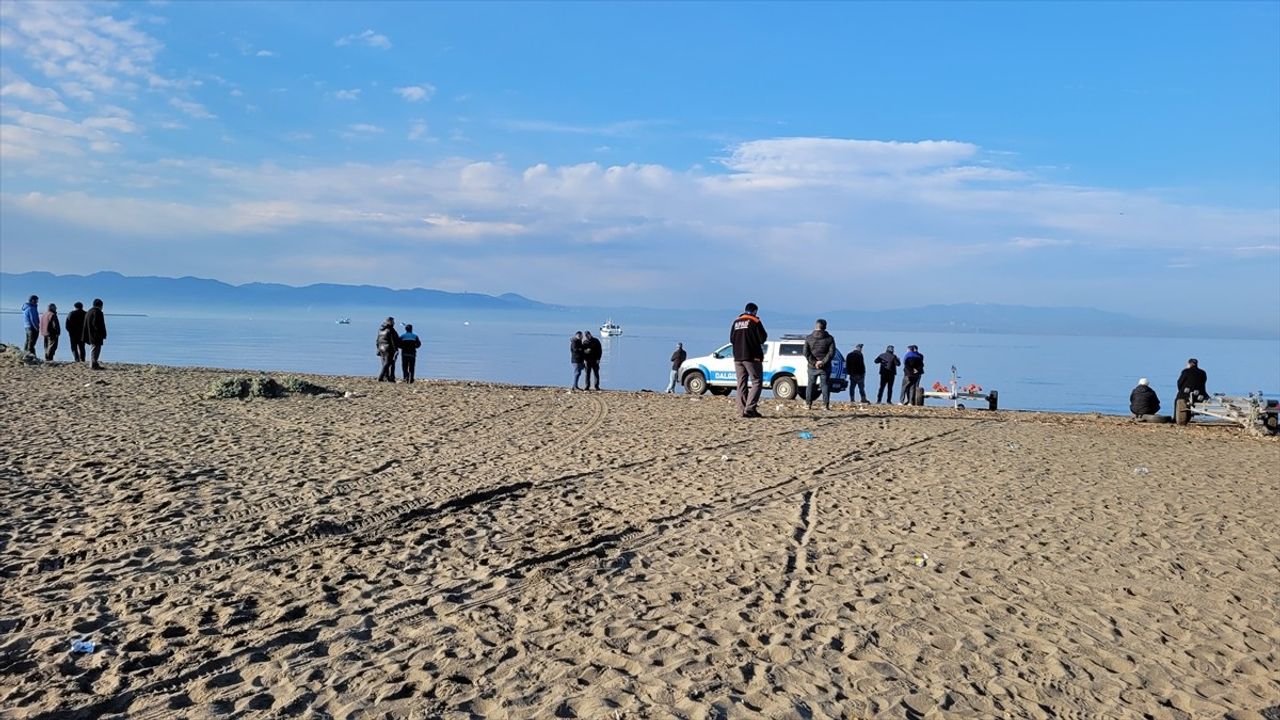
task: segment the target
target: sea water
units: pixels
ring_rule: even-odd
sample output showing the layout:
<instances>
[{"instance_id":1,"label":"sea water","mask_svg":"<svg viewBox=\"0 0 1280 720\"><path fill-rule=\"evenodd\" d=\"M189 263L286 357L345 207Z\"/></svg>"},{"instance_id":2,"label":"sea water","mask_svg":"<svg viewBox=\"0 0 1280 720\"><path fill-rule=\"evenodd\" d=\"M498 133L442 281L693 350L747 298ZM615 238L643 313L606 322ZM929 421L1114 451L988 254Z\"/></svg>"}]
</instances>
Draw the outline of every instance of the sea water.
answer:
<instances>
[{"instance_id":1,"label":"sea water","mask_svg":"<svg viewBox=\"0 0 1280 720\"><path fill-rule=\"evenodd\" d=\"M872 359L892 343L901 357L908 344L918 344L927 361L923 386L949 382L951 365L957 366L961 385L975 384L1000 391L1000 408L1127 414L1128 396L1140 377L1147 377L1160 396L1164 412L1171 412L1176 379L1188 357L1197 357L1209 376L1209 391L1237 394L1259 391L1280 398L1280 340L1051 336L870 331L832 326L840 351L846 353L861 341L870 367L867 388L874 397L877 379ZM349 326L322 312L262 312L226 317L189 317L157 314L144 317L108 316L109 336L102 361L304 373L376 376L379 368L374 339L382 316L352 316ZM423 343L416 366L419 378L465 379L518 384L568 386L572 381L568 339L576 330L597 330L603 319L572 312L408 311L394 313L398 320L412 322ZM625 334L617 338L603 338L602 387L609 390L664 390L675 342L683 342L690 357L708 354L727 342L730 317L718 325L699 321L643 324L615 315ZM23 333L20 315L0 314L0 342L21 345ZM773 326L764 318L770 333L807 332L809 328ZM56 359L70 360L70 348L64 339Z\"/></svg>"}]
</instances>

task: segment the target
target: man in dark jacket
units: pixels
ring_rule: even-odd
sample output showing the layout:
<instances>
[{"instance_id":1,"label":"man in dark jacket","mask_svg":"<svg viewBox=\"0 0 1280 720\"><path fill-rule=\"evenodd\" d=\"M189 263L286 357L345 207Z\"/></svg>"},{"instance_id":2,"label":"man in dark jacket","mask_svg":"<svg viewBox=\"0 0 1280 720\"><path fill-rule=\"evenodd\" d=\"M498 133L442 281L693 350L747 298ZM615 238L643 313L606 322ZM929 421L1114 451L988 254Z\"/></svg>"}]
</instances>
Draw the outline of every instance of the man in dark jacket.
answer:
<instances>
[{"instance_id":1,"label":"man in dark jacket","mask_svg":"<svg viewBox=\"0 0 1280 720\"><path fill-rule=\"evenodd\" d=\"M758 316L758 305L747 302L744 312L732 323L730 337L733 349L739 408L742 418L759 418L758 404L762 389L763 359L763 345L769 336Z\"/></svg>"},{"instance_id":2,"label":"man in dark jacket","mask_svg":"<svg viewBox=\"0 0 1280 720\"><path fill-rule=\"evenodd\" d=\"M863 352L863 344L859 343L848 355L845 362L849 380L850 403L855 402L855 389L860 392L862 403L868 403L865 387L866 364Z\"/></svg>"},{"instance_id":3,"label":"man in dark jacket","mask_svg":"<svg viewBox=\"0 0 1280 720\"><path fill-rule=\"evenodd\" d=\"M1160 409L1160 402L1156 393L1149 385L1147 378L1141 378L1131 393L1130 398L1130 409L1135 418L1141 420L1148 416L1156 416Z\"/></svg>"},{"instance_id":4,"label":"man in dark jacket","mask_svg":"<svg viewBox=\"0 0 1280 720\"><path fill-rule=\"evenodd\" d=\"M399 336L395 329L395 323L394 318L388 317L381 326L376 339L377 355L382 359L381 370L378 381L395 383L395 363L399 345Z\"/></svg>"},{"instance_id":5,"label":"man in dark jacket","mask_svg":"<svg viewBox=\"0 0 1280 720\"><path fill-rule=\"evenodd\" d=\"M107 337L107 331L103 309L103 300L94 298L91 309L85 315L82 336L83 342L92 347L91 354L91 368L97 370L102 368L99 362L101 349Z\"/></svg>"},{"instance_id":6,"label":"man in dark jacket","mask_svg":"<svg viewBox=\"0 0 1280 720\"><path fill-rule=\"evenodd\" d=\"M594 390L600 391L600 366L602 358L602 344L600 340L592 335L590 331L586 331L582 342L583 356L586 372L585 389L592 389L592 377L594 373Z\"/></svg>"},{"instance_id":7,"label":"man in dark jacket","mask_svg":"<svg viewBox=\"0 0 1280 720\"><path fill-rule=\"evenodd\" d=\"M74 362L85 362L85 343L83 335L84 321L86 314L82 302L77 301L74 305L74 309L66 316L65 325L66 335L70 343Z\"/></svg>"},{"instance_id":8,"label":"man in dark jacket","mask_svg":"<svg viewBox=\"0 0 1280 720\"><path fill-rule=\"evenodd\" d=\"M669 394L673 394L679 379L679 372L680 368L687 358L687 353L684 349L682 343L677 343L677 346L671 357L671 368L668 387L665 391Z\"/></svg>"},{"instance_id":9,"label":"man in dark jacket","mask_svg":"<svg viewBox=\"0 0 1280 720\"><path fill-rule=\"evenodd\" d=\"M811 410L817 391L816 384L821 381L824 408L830 411L830 383L831 361L835 354L835 339L826 331L827 323L824 319L817 319L815 323L815 329L805 340L803 352L808 364L809 379L806 397L806 408Z\"/></svg>"},{"instance_id":10,"label":"man in dark jacket","mask_svg":"<svg viewBox=\"0 0 1280 720\"><path fill-rule=\"evenodd\" d=\"M880 366L879 370L880 382L877 394L877 403L886 402L892 403L892 390L898 367L901 362L894 352L894 346L890 345L873 361Z\"/></svg>"},{"instance_id":11,"label":"man in dark jacket","mask_svg":"<svg viewBox=\"0 0 1280 720\"><path fill-rule=\"evenodd\" d=\"M1177 383L1177 397L1192 403L1208 399L1209 395L1207 391L1207 373L1198 367L1198 359L1192 358L1187 361L1187 367L1180 373Z\"/></svg>"},{"instance_id":12,"label":"man in dark jacket","mask_svg":"<svg viewBox=\"0 0 1280 720\"><path fill-rule=\"evenodd\" d=\"M409 384L414 383L416 367L416 354L421 345L420 337L413 331L413 324L406 324L404 333L399 336L398 345L401 355L402 376L405 382Z\"/></svg>"},{"instance_id":13,"label":"man in dark jacket","mask_svg":"<svg viewBox=\"0 0 1280 720\"><path fill-rule=\"evenodd\" d=\"M900 400L900 404L905 405L913 404L916 390L919 386L922 377L924 373L924 358L916 345L909 345L908 350L903 359L904 378Z\"/></svg>"},{"instance_id":14,"label":"man in dark jacket","mask_svg":"<svg viewBox=\"0 0 1280 720\"><path fill-rule=\"evenodd\" d=\"M585 363L583 341L583 334L580 330L571 338L570 345L571 363L574 369L573 390L579 390L579 381L583 372Z\"/></svg>"}]
</instances>

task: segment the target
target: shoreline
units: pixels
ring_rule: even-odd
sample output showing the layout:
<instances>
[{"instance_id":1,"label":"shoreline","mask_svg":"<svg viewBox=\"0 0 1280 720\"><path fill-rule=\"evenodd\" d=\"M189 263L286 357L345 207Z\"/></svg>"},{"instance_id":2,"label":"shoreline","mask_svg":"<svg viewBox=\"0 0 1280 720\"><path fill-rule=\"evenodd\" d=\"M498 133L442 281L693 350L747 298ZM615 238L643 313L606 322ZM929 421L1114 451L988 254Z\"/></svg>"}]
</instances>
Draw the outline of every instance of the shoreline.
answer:
<instances>
[{"instance_id":1,"label":"shoreline","mask_svg":"<svg viewBox=\"0 0 1280 720\"><path fill-rule=\"evenodd\" d=\"M920 407L902 406L895 403L851 403L843 399L835 400L833 395L833 408L858 414L884 410L891 416L912 417L911 412L932 413L945 413L966 417L995 417L1064 422L1069 421L1093 422L1099 421L1159 428L1161 424L1134 422L1129 415L1094 411L1066 411L1019 409L1015 408L992 411L977 408L955 409L938 405L927 405ZM261 370L204 366L169 365L154 363L104 363L109 373L112 368L133 369L158 372L221 374L227 377L283 377L294 376L305 379L356 382L372 382L379 386L390 385L377 382L375 375L348 375L287 370ZM506 388L510 389L572 392L568 386L527 384L439 377L420 377L414 385ZM792 415L805 412L802 399L778 400L766 389L761 393L761 408L775 407L780 404ZM662 390L606 389L600 393L626 395L668 397ZM1230 422L1195 419L1187 428L1240 429ZM713 395L691 396L680 389L673 397L687 399L713 400ZM53 368L77 368L77 363L55 360ZM6 350L0 349L0 359L10 356ZM47 365L42 360L29 367ZM394 386L407 385L398 379ZM0 344L0 348L10 348L15 346ZM587 395L595 391L576 391Z\"/></svg>"}]
</instances>

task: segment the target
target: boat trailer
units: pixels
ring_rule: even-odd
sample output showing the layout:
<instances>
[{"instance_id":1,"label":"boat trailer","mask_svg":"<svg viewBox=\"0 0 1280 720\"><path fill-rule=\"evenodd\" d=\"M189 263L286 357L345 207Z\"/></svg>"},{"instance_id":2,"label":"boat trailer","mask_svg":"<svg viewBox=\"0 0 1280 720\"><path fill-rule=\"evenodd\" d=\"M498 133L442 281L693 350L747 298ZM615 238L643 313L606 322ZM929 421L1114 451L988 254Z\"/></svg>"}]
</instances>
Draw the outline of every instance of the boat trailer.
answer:
<instances>
[{"instance_id":1,"label":"boat trailer","mask_svg":"<svg viewBox=\"0 0 1280 720\"><path fill-rule=\"evenodd\" d=\"M923 407L925 399L937 399L946 401L951 403L954 409L964 409L965 405L962 401L986 401L989 409L993 411L998 409L998 390L984 391L982 387L976 384L960 387L956 366L950 367L951 377L948 386L936 381L931 390L927 390L922 386L917 387L911 404Z\"/></svg>"},{"instance_id":2,"label":"boat trailer","mask_svg":"<svg viewBox=\"0 0 1280 720\"><path fill-rule=\"evenodd\" d=\"M1280 401L1265 398L1260 391L1242 397L1218 394L1198 400L1194 398L1178 398L1175 403L1174 421L1179 425L1188 425L1194 416L1204 416L1213 418L1243 427L1247 430L1274 435L1280 432Z\"/></svg>"}]
</instances>

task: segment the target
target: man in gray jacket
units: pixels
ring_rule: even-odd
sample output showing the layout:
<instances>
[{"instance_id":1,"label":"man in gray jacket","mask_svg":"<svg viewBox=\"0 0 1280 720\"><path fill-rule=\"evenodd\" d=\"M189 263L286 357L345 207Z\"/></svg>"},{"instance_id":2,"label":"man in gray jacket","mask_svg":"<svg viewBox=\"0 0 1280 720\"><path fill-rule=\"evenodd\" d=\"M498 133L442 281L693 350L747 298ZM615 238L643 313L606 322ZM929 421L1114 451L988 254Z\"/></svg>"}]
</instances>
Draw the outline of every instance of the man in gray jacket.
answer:
<instances>
[{"instance_id":1,"label":"man in gray jacket","mask_svg":"<svg viewBox=\"0 0 1280 720\"><path fill-rule=\"evenodd\" d=\"M821 377L823 403L826 410L830 410L830 384L831 362L835 353L835 339L826 331L827 323L824 318L815 321L815 330L805 338L804 355L808 363L808 371L809 379L806 397L806 408L811 409L817 391L815 385Z\"/></svg>"}]
</instances>

